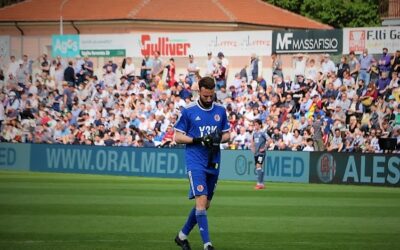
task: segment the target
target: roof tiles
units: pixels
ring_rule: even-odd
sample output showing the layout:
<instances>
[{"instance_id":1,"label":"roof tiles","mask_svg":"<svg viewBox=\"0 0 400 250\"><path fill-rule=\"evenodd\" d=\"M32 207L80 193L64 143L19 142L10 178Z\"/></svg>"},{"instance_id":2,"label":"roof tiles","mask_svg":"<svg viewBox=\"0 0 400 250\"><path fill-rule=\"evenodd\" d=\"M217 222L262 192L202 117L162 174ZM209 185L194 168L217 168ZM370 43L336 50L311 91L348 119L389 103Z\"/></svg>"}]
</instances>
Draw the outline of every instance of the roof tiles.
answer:
<instances>
[{"instance_id":1,"label":"roof tiles","mask_svg":"<svg viewBox=\"0 0 400 250\"><path fill-rule=\"evenodd\" d=\"M78 21L117 20L147 20L170 21L214 22L229 23L241 23L275 27L280 28L288 28L331 29L332 27L282 9L259 0L84 0L50 0L46 1L38 0L29 0L15 4L0 9L0 22L15 21L58 21L62 13L63 20ZM61 6L64 1L64 4L61 11Z\"/></svg>"}]
</instances>

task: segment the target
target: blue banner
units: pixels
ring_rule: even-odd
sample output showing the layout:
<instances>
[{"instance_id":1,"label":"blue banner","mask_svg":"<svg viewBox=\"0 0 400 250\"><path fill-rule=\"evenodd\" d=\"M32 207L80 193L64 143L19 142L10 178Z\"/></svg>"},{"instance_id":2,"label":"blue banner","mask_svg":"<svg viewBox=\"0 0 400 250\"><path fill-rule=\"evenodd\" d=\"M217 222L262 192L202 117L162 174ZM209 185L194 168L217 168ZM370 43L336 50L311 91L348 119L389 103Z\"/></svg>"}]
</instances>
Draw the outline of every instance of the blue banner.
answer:
<instances>
[{"instance_id":1,"label":"blue banner","mask_svg":"<svg viewBox=\"0 0 400 250\"><path fill-rule=\"evenodd\" d=\"M65 145L48 145L42 144L32 146L31 163L31 171L57 172L72 173L101 174L113 175L142 176L177 178L186 176L184 161L184 149L161 149L122 147L75 146Z\"/></svg>"},{"instance_id":2,"label":"blue banner","mask_svg":"<svg viewBox=\"0 0 400 250\"><path fill-rule=\"evenodd\" d=\"M308 183L309 179L309 153L303 152L274 151L270 152L267 152L264 163L265 180L273 182L295 182ZM256 179L254 154L248 150L242 150L232 151L226 150L222 152L221 167L221 179L238 180L250 180L255 181Z\"/></svg>"},{"instance_id":3,"label":"blue banner","mask_svg":"<svg viewBox=\"0 0 400 250\"><path fill-rule=\"evenodd\" d=\"M4 143L0 143L0 169L5 170L23 170L28 171L30 168L30 160L31 144L18 144Z\"/></svg>"},{"instance_id":4,"label":"blue banner","mask_svg":"<svg viewBox=\"0 0 400 250\"><path fill-rule=\"evenodd\" d=\"M80 53L80 42L79 35L53 35L52 38L52 57L60 56L63 57L75 57L79 55Z\"/></svg>"}]
</instances>

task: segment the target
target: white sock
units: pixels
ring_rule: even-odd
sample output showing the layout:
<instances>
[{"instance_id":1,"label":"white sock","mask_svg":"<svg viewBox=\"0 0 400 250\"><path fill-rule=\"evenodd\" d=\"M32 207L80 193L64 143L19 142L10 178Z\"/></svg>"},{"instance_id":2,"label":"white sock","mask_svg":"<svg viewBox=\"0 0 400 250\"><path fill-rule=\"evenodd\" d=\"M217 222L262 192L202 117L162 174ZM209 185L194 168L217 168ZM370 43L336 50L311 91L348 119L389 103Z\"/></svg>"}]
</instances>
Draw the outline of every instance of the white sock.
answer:
<instances>
[{"instance_id":1,"label":"white sock","mask_svg":"<svg viewBox=\"0 0 400 250\"><path fill-rule=\"evenodd\" d=\"M208 242L204 244L204 248L205 250L208 246L212 246L211 242Z\"/></svg>"},{"instance_id":2,"label":"white sock","mask_svg":"<svg viewBox=\"0 0 400 250\"><path fill-rule=\"evenodd\" d=\"M178 237L182 240L186 240L187 239L187 235L185 235L181 230L178 235Z\"/></svg>"}]
</instances>

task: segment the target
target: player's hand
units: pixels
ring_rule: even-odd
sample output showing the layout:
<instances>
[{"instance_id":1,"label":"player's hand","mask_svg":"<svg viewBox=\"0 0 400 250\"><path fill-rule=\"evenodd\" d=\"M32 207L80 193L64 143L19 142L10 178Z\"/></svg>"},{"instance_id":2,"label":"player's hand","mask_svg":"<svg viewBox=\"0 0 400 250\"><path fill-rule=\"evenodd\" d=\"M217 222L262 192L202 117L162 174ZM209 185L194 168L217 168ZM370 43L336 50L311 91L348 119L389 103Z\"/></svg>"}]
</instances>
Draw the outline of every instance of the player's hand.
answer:
<instances>
[{"instance_id":1,"label":"player's hand","mask_svg":"<svg viewBox=\"0 0 400 250\"><path fill-rule=\"evenodd\" d=\"M222 133L221 131L217 129L217 130L210 134L212 138L212 146L217 147L219 147L220 142L221 144L222 138Z\"/></svg>"},{"instance_id":2,"label":"player's hand","mask_svg":"<svg viewBox=\"0 0 400 250\"><path fill-rule=\"evenodd\" d=\"M207 135L206 135L202 137L193 138L193 144L201 144L203 146L207 147L211 147L213 143L213 139L211 135L209 134Z\"/></svg>"}]
</instances>

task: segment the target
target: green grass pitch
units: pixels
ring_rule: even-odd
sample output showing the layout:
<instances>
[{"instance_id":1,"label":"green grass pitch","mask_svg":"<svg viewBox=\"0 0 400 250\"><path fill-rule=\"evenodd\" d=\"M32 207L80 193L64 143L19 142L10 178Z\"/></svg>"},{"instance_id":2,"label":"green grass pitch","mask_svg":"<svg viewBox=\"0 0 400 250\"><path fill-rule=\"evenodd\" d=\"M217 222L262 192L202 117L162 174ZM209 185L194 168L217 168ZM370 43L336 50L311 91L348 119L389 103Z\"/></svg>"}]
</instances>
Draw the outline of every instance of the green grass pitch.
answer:
<instances>
[{"instance_id":1,"label":"green grass pitch","mask_svg":"<svg viewBox=\"0 0 400 250\"><path fill-rule=\"evenodd\" d=\"M0 172L0 249L147 249L158 250L179 249L172 240L184 222L193 202L187 199L188 184L186 180L64 174ZM253 183L247 182L220 181L211 208L208 213L212 241L218 250L267 249L400 249L400 188L303 184L275 183L267 183L267 190L253 191ZM197 227L190 236L192 248L202 250L202 245Z\"/></svg>"}]
</instances>

